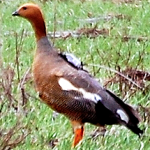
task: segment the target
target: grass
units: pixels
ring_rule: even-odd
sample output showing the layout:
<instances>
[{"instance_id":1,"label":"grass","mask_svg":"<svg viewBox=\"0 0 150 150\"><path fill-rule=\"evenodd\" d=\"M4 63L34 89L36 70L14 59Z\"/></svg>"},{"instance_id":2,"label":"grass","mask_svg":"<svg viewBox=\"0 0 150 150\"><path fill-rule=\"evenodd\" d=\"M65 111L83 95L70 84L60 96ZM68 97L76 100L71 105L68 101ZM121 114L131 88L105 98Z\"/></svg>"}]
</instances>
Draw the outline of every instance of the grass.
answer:
<instances>
[{"instance_id":1,"label":"grass","mask_svg":"<svg viewBox=\"0 0 150 150\"><path fill-rule=\"evenodd\" d=\"M122 71L128 67L139 69L137 70L149 71L150 61L150 29L150 17L149 8L150 2L146 0L141 1L137 0L130 3L120 2L108 0L109 1L103 1L95 0L91 1L87 0L83 1L78 0L42 1L33 0L33 2L39 4L43 11L45 18L47 27L47 31L55 31L77 30L81 28L93 28L97 23L97 28L104 28L109 29L110 32L108 36L99 36L95 38L84 36L77 38L70 37L65 39L61 38L51 39L55 46L62 51L67 51L73 53L83 61L90 72L96 76L103 84L106 79L114 76L114 72L100 67L102 65L117 70L119 66ZM6 1L2 0L0 2L1 25L0 34L0 41L2 56L2 63L0 71L0 137L0 149L3 150L9 148L9 147L15 150L23 149L24 150L51 149L52 145L54 145L54 150L70 149L73 138L73 134L69 120L59 114L55 119L53 116L53 111L40 101L35 91L32 79L29 73L29 78L23 83L23 87L21 90L20 85L23 78L32 64L35 46L35 40L31 26L27 21L21 18L12 17L11 14L19 6L27 1L23 0L22 2L10 0ZM95 130L94 126L87 124L85 128L85 135L82 144L74 149L79 150L101 150L99 149L108 150L110 149L115 150L125 150L123 149L134 150L136 149L145 150L149 149L149 135L150 133L148 115L139 126L145 128L145 135L140 139L128 130L123 127L115 126L108 126L106 134L104 137L99 137L95 140L91 138L90 134ZM149 107L150 105L149 101L150 95L148 90L144 93L138 89L127 101L129 103L138 106ZM115 17L109 20L101 19L99 22L90 24L84 21L90 16L94 17L113 15L122 15L122 18ZM119 83L113 83L107 86L122 98L123 93L120 89ZM128 36L132 38L125 42L122 40L124 36ZM139 42L138 37L145 37L146 39ZM140 110L141 116L146 115L145 111ZM58 145L54 144L52 140L58 140ZM131 90L129 87L128 91L130 94ZM97 68L93 66L97 64ZM148 86L148 81L145 82ZM22 89L26 91L24 92L21 91ZM25 93L25 96L21 95ZM25 104L22 104L24 100Z\"/></svg>"}]
</instances>

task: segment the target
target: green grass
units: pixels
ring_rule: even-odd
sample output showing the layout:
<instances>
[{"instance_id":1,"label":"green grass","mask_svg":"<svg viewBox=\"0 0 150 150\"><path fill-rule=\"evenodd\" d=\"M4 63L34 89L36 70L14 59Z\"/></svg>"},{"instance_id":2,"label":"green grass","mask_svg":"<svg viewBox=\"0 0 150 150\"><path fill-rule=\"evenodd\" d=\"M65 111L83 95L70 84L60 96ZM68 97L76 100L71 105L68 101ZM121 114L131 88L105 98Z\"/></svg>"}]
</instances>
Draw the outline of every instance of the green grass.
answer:
<instances>
[{"instance_id":1,"label":"green grass","mask_svg":"<svg viewBox=\"0 0 150 150\"><path fill-rule=\"evenodd\" d=\"M138 0L131 3L115 3L110 0L106 1L95 0L91 1L87 0L83 2L79 0L62 0L42 2L43 1L34 0L33 2L39 4L42 9L44 14L48 32L53 31L56 27L56 31L73 30L77 30L84 27L87 28L94 27L96 24L90 24L85 22L84 19L87 19L89 12L93 17L106 16L110 14L117 15L121 14L125 16L123 19L114 18L108 21L102 19L97 24L98 28L106 28L110 30L109 36L99 36L95 38L90 38L86 36L83 36L79 38L72 38L70 37L64 40L63 38L53 39L54 45L63 51L67 51L73 53L83 61L88 69L93 75L100 67L92 67L92 65L101 65L115 69L120 66L122 71L123 70L128 67L136 68L140 70L149 71L150 65L150 29L150 17L149 8L150 4L147 0L139 1ZM13 129L14 133L9 141L11 143L17 141L17 137L22 134L26 135L22 142L13 147L14 150L30 150L51 149L48 143L54 139L58 139L58 145L54 146L54 150L69 150L73 139L73 135L71 126L69 120L60 114L54 120L52 116L53 111L40 101L35 91L32 79L27 81L24 86L26 93L30 94L28 97L26 106L22 107L22 100L21 91L19 87L20 80L31 66L33 58L35 46L35 38L30 24L25 20L21 18L11 16L12 12L19 6L27 1L23 0L22 2L10 0L7 1L1 0L0 5L1 22L0 27L0 40L3 62L3 68L11 68L15 73L13 80L11 82L11 94L14 99L10 100L10 98L6 96L5 90L2 88L1 83L4 82L4 78L2 74L2 69L0 73L0 135L0 145L5 143L4 141L6 133ZM149 150L149 136L150 132L148 120L141 122L140 126L146 128L144 136L140 139L124 127L114 126L109 126L105 137L99 137L94 140L89 136L95 129L93 125L86 124L85 129L85 135L82 144L74 148L77 150L111 150L137 150L135 149L145 150ZM149 107L150 105L149 99L150 95L148 91L144 94L140 91L138 91L127 100L128 103L135 105L141 105L144 107ZM99 72L95 73L95 76L102 81L114 75L114 73L103 68L101 68ZM122 93L119 89L119 84L113 84L107 87L112 90L122 98ZM123 43L122 37L127 35L135 38ZM148 39L140 42L137 39L142 36ZM19 60L19 64L16 63L16 51L18 51ZM54 27L54 14L56 17L56 23ZM5 146L1 145L0 149ZM17 70L17 64L19 67ZM139 63L139 58L141 59Z\"/></svg>"}]
</instances>

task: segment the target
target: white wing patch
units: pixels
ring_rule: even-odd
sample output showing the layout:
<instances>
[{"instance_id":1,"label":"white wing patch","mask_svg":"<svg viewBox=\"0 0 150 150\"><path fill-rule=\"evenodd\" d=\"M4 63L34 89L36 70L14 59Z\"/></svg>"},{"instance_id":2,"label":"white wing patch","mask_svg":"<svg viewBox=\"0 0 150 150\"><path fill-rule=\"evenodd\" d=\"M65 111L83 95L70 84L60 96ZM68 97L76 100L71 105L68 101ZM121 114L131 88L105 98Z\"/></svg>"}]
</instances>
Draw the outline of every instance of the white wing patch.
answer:
<instances>
[{"instance_id":1,"label":"white wing patch","mask_svg":"<svg viewBox=\"0 0 150 150\"><path fill-rule=\"evenodd\" d=\"M76 87L71 83L67 80L63 78L60 78L58 81L59 84L63 91L64 90L69 91L73 90L79 92L83 95L83 98L91 100L96 103L99 101L102 101L102 99L98 94L92 93L86 91L82 88L78 88Z\"/></svg>"},{"instance_id":2,"label":"white wing patch","mask_svg":"<svg viewBox=\"0 0 150 150\"><path fill-rule=\"evenodd\" d=\"M120 120L126 121L124 122L128 123L129 119L125 112L123 110L119 109L118 108L117 113L120 117L122 119Z\"/></svg>"}]
</instances>

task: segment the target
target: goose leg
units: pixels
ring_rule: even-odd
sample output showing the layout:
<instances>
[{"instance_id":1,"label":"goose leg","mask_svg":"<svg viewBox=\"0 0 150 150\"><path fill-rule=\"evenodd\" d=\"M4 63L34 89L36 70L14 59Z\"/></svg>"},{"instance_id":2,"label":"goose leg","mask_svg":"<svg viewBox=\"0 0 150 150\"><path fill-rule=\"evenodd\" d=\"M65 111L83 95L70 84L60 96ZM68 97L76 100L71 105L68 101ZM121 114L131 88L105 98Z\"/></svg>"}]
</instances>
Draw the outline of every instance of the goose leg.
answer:
<instances>
[{"instance_id":1,"label":"goose leg","mask_svg":"<svg viewBox=\"0 0 150 150\"><path fill-rule=\"evenodd\" d=\"M80 143L83 138L84 130L84 124L76 121L71 121L74 133L74 140L72 144L72 148L73 148L78 144Z\"/></svg>"}]
</instances>

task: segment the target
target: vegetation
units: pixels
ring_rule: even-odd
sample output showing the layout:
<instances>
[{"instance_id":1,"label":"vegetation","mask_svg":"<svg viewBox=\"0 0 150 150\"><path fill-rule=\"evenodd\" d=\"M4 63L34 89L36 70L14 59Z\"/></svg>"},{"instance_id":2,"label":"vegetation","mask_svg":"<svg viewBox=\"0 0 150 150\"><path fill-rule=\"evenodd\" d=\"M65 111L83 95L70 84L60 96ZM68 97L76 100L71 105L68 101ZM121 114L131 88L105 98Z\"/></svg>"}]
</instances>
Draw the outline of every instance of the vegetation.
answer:
<instances>
[{"instance_id":1,"label":"vegetation","mask_svg":"<svg viewBox=\"0 0 150 150\"><path fill-rule=\"evenodd\" d=\"M150 2L146 0L92 0L39 0L33 0L33 2L38 4L42 8L51 42L61 51L71 52L81 59L90 72L105 86L110 89L125 101L135 107L141 115L142 119L140 125L145 131L144 135L140 138L124 127L116 126L107 126L107 130L104 136L100 136L93 138L91 135L97 127L86 123L85 131L85 135L81 145L77 146L75 150L111 150L133 150L137 149L142 150L149 150L150 118L150 96L149 87L150 76L149 72L150 66L150 29L150 15L149 10ZM12 12L16 10L20 5L27 2L26 0L19 1L9 0L0 0L0 64L0 150L14 149L15 150L41 150L39 149L69 150L73 139L73 134L69 120L62 115L58 115L39 100L38 95L35 91L32 76L31 69L35 46L35 39L31 25L25 19L12 17Z\"/></svg>"}]
</instances>

